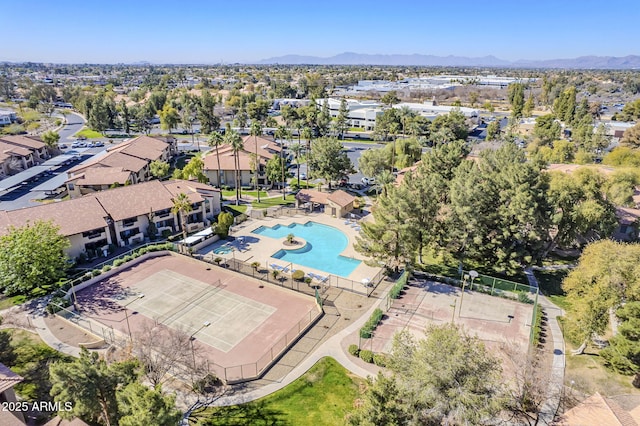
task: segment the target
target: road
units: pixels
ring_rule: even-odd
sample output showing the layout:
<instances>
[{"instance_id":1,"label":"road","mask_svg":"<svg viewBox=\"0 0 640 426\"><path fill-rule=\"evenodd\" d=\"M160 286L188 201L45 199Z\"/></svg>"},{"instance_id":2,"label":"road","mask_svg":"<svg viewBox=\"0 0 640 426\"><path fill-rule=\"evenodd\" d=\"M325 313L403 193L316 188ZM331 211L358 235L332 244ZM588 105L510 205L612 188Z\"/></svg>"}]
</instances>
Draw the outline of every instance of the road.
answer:
<instances>
[{"instance_id":1,"label":"road","mask_svg":"<svg viewBox=\"0 0 640 426\"><path fill-rule=\"evenodd\" d=\"M66 144L70 141L75 140L74 135L81 130L84 125L86 121L81 115L74 113L70 113L65 116L66 123L62 129L58 132L60 136L60 143Z\"/></svg>"}]
</instances>

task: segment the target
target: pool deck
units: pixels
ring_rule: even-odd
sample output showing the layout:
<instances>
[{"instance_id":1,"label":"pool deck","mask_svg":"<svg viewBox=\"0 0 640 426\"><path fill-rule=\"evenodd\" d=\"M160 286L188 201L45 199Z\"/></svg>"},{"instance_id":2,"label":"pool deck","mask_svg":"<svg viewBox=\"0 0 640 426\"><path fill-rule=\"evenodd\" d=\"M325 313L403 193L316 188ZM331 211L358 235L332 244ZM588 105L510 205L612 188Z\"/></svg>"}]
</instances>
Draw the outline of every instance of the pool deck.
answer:
<instances>
[{"instance_id":1,"label":"pool deck","mask_svg":"<svg viewBox=\"0 0 640 426\"><path fill-rule=\"evenodd\" d=\"M351 224L345 224L346 218L339 219L320 213L311 213L306 215L284 216L277 218L267 217L263 219L249 219L237 226L233 226L230 236L236 239L230 242L219 241L201 249L198 253L207 257L229 259L234 258L249 263L258 262L271 271L271 264L302 270L308 274L309 272L324 276L331 275L327 272L302 265L292 264L282 260L270 257L280 249L296 249L302 247L302 245L287 247L282 244L287 238L276 239L252 233L252 231L261 226L271 227L278 225L287 226L292 223L303 224L310 221L334 227L344 233L349 241L346 248L339 254L343 256L357 259L363 261L346 278L360 283L365 279L372 279L381 269L365 265L363 256L355 251L354 246L358 232L355 226L361 225L351 220ZM216 254L212 251L225 244L235 247L231 253L223 254Z\"/></svg>"}]
</instances>

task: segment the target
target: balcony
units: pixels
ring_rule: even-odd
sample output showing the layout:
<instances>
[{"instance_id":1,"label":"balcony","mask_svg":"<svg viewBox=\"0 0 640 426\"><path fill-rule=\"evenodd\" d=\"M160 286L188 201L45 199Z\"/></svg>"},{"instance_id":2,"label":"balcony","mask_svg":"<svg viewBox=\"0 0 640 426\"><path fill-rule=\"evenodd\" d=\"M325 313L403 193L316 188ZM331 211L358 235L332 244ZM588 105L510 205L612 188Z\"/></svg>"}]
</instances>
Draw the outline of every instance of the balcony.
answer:
<instances>
[{"instance_id":1,"label":"balcony","mask_svg":"<svg viewBox=\"0 0 640 426\"><path fill-rule=\"evenodd\" d=\"M88 240L95 240L101 238L106 238L106 236L105 232L96 232L98 233L94 233L87 235L83 235L84 238Z\"/></svg>"},{"instance_id":2,"label":"balcony","mask_svg":"<svg viewBox=\"0 0 640 426\"><path fill-rule=\"evenodd\" d=\"M187 231L188 232L194 232L199 230L203 228L203 224L201 223L190 223L186 225Z\"/></svg>"},{"instance_id":3,"label":"balcony","mask_svg":"<svg viewBox=\"0 0 640 426\"><path fill-rule=\"evenodd\" d=\"M135 220L126 220L122 222L122 229L126 229L134 227L137 223L137 219Z\"/></svg>"}]
</instances>

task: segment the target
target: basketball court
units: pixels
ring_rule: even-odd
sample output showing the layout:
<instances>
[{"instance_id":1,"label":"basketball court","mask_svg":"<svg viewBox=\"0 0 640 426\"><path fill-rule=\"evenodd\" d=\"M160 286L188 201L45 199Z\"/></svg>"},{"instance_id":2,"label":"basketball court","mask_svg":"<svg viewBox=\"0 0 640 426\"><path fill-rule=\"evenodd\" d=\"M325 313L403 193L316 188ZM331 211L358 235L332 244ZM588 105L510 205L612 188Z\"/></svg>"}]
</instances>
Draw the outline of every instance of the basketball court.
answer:
<instances>
[{"instance_id":1,"label":"basketball court","mask_svg":"<svg viewBox=\"0 0 640 426\"><path fill-rule=\"evenodd\" d=\"M378 352L390 352L393 336L396 332L404 329L408 330L418 338L422 338L424 329L430 324L439 325L449 322L461 325L469 335L474 335L486 343L488 347L497 347L506 343L515 345L525 350L528 348L533 310L533 305L519 302L514 300L492 296L475 291L466 290L436 282L412 278L400 298L392 300L388 310L375 331L373 339L362 339L361 347Z\"/></svg>"}]
</instances>

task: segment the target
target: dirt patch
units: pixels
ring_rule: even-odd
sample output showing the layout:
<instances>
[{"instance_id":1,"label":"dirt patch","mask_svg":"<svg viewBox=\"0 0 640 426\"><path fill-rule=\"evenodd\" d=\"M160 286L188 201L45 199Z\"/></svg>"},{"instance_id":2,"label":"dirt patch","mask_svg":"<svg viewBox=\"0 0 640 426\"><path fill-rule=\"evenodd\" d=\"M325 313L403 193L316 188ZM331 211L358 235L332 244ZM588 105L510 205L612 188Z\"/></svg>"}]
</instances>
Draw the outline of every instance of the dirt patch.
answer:
<instances>
[{"instance_id":1,"label":"dirt patch","mask_svg":"<svg viewBox=\"0 0 640 426\"><path fill-rule=\"evenodd\" d=\"M78 347L83 343L90 343L98 340L94 335L70 323L70 322L53 315L47 315L44 319L46 325L53 335L59 340L72 346Z\"/></svg>"}]
</instances>

